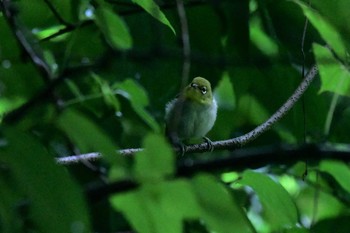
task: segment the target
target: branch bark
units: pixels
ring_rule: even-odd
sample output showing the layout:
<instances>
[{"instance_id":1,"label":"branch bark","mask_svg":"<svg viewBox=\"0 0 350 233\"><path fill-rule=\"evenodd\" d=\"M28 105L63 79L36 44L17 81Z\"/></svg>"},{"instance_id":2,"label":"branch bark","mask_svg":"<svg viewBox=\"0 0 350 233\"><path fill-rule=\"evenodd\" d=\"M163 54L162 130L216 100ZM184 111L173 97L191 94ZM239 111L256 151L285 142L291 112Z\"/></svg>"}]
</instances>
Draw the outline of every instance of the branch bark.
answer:
<instances>
[{"instance_id":1,"label":"branch bark","mask_svg":"<svg viewBox=\"0 0 350 233\"><path fill-rule=\"evenodd\" d=\"M311 145L295 146L284 145L278 146L268 146L253 148L238 149L231 152L230 156L220 157L216 157L210 160L200 160L187 157L182 157L178 160L176 173L173 177L189 177L200 172L217 172L225 170L241 171L249 168L254 169L269 165L282 165L291 166L297 162L302 160L306 160L311 164L316 164L320 161L326 159L345 161L350 161L350 144L319 144L321 145L309 144ZM95 202L103 199L111 194L124 192L136 189L140 184L133 180L122 180L108 184L98 185L85 191L89 200ZM303 179L303 174L300 174L300 179Z\"/></svg>"},{"instance_id":2,"label":"branch bark","mask_svg":"<svg viewBox=\"0 0 350 233\"><path fill-rule=\"evenodd\" d=\"M307 75L300 84L295 91L281 107L265 122L246 134L238 137L226 140L220 141L215 141L212 143L214 150L232 150L240 147L252 141L262 134L268 130L277 122L291 109L304 93L318 73L318 69L316 65L312 67ZM77 155L66 157L58 158L57 163L66 165L71 164L78 163L83 160L93 161L101 158L101 154L97 152L92 153ZM203 152L208 152L207 143L200 143L202 144L197 144L185 146L186 153ZM133 155L137 152L141 151L143 148L132 148L118 151L120 155L128 156ZM173 150L177 151L178 147Z\"/></svg>"}]
</instances>

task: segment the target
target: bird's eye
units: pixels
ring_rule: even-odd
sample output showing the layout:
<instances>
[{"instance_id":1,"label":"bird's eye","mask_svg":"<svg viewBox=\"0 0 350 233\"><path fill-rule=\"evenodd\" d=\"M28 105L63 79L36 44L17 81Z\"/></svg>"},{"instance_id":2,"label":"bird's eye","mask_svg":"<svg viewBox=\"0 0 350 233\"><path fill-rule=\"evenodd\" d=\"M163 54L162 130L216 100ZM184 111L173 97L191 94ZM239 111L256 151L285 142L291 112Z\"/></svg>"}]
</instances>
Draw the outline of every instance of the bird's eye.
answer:
<instances>
[{"instance_id":1,"label":"bird's eye","mask_svg":"<svg viewBox=\"0 0 350 233\"><path fill-rule=\"evenodd\" d=\"M193 88L197 88L199 86L195 83L191 83L191 87Z\"/></svg>"},{"instance_id":2,"label":"bird's eye","mask_svg":"<svg viewBox=\"0 0 350 233\"><path fill-rule=\"evenodd\" d=\"M203 95L207 93L207 88L204 86L200 88L201 92Z\"/></svg>"}]
</instances>

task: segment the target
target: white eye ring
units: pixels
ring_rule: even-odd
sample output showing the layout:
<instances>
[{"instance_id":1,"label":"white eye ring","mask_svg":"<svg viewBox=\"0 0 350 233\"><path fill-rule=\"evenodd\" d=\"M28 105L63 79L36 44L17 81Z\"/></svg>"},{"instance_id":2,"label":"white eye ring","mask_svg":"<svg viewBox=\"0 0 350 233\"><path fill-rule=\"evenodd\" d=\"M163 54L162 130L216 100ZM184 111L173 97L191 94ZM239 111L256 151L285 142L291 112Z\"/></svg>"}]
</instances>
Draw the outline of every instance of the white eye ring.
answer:
<instances>
[{"instance_id":1,"label":"white eye ring","mask_svg":"<svg viewBox=\"0 0 350 233\"><path fill-rule=\"evenodd\" d=\"M196 88L198 87L198 84L194 83L191 83L191 87Z\"/></svg>"},{"instance_id":2,"label":"white eye ring","mask_svg":"<svg viewBox=\"0 0 350 233\"><path fill-rule=\"evenodd\" d=\"M200 88L201 92L203 95L207 93L207 88L203 86L203 87Z\"/></svg>"}]
</instances>

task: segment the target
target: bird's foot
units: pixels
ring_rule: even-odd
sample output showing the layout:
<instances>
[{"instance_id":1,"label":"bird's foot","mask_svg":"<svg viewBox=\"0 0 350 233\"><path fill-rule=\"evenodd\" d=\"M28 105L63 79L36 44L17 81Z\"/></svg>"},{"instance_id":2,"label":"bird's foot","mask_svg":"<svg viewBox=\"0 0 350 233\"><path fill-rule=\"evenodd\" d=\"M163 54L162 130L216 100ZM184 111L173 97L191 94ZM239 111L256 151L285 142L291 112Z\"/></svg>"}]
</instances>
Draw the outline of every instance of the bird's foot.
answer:
<instances>
[{"instance_id":1,"label":"bird's foot","mask_svg":"<svg viewBox=\"0 0 350 233\"><path fill-rule=\"evenodd\" d=\"M203 137L203 138L207 144L207 147L210 152L212 152L214 149L213 142L207 137Z\"/></svg>"},{"instance_id":2,"label":"bird's foot","mask_svg":"<svg viewBox=\"0 0 350 233\"><path fill-rule=\"evenodd\" d=\"M185 145L186 147L186 145L181 142L178 143L177 142L175 146L179 149L178 150L179 155L184 156L184 155L186 151Z\"/></svg>"}]
</instances>

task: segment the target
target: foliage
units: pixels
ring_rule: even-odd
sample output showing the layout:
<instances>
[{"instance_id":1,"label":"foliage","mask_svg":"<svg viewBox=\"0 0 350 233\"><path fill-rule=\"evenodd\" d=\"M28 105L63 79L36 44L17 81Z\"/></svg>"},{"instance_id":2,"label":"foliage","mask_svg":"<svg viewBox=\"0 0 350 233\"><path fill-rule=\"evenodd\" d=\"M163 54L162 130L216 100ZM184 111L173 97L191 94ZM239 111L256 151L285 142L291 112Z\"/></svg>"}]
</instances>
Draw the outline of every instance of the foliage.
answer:
<instances>
[{"instance_id":1,"label":"foliage","mask_svg":"<svg viewBox=\"0 0 350 233\"><path fill-rule=\"evenodd\" d=\"M184 64L182 35L186 32L176 7L183 1L123 0L44 0L19 1L2 0L0 19L0 112L1 120L0 155L0 232L115 232L136 231L141 233L180 232L196 233L203 232L234 233L257 232L330 232L336 228L339 232L349 232L350 172L348 164L342 161L322 160L308 164L308 175L303 179L306 161L294 161L282 166L272 162L257 170L234 170L228 165L213 172L202 171L190 176L178 174L178 161L204 161L230 156L230 151L215 151L211 153L188 155L180 159L173 151L163 135L164 106L182 87L182 71ZM299 145L305 143L337 144L334 149L349 154L348 146L338 145L350 141L349 104L350 88L349 71L350 27L348 23L350 4L348 0L301 1L245 0L184 0L191 51L190 64L190 77L205 76L212 84L219 107L217 122L208 136L213 140L224 140L246 133L263 122L279 108L302 81L303 71L315 63L319 66L320 79L315 81L292 111L268 132L251 143L250 147L280 144ZM78 165L65 166L55 163L55 158L97 151L104 156L100 161L82 163ZM107 185L122 181L136 182L137 188L115 192ZM142 147L146 149L129 158L116 153L117 148ZM102 193L108 189L102 200L95 200L89 194L91 190Z\"/></svg>"}]
</instances>

